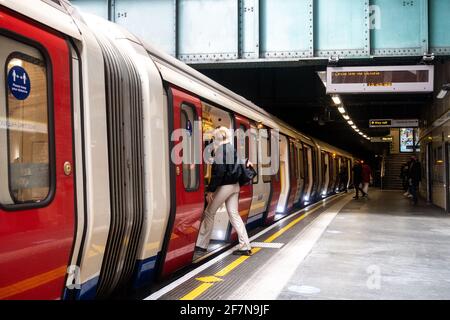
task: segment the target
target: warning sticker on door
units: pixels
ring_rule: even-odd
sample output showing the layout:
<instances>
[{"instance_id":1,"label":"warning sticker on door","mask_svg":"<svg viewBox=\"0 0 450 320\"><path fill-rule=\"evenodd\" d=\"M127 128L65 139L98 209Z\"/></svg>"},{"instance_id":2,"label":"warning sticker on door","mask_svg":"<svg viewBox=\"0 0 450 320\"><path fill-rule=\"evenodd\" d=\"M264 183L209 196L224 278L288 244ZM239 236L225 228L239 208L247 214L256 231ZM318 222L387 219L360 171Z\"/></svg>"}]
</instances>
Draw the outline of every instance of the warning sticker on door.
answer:
<instances>
[{"instance_id":1,"label":"warning sticker on door","mask_svg":"<svg viewBox=\"0 0 450 320\"><path fill-rule=\"evenodd\" d=\"M27 99L30 93L31 88L31 84L29 76L25 69L19 66L15 66L10 69L8 76L8 86L11 93L15 98L19 100L23 100Z\"/></svg>"}]
</instances>

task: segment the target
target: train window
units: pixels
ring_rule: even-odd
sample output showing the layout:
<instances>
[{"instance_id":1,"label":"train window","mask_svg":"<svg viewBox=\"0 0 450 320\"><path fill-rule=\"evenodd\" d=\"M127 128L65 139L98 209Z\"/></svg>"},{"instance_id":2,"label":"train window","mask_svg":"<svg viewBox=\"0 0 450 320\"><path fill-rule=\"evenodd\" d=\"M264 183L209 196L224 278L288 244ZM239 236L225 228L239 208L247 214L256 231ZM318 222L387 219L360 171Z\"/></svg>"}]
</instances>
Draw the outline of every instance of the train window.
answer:
<instances>
[{"instance_id":1,"label":"train window","mask_svg":"<svg viewBox=\"0 0 450 320\"><path fill-rule=\"evenodd\" d=\"M1 139L0 144L7 143L1 150L7 150L6 160L8 171L8 183L10 200L5 200L5 194L2 195L2 203L7 204L14 204L37 203L41 202L49 196L50 190L50 163L49 140L48 93L48 84L46 63L42 57L34 57L14 52L6 61L5 76L7 91L5 117L0 129L7 129L6 140Z\"/></svg>"},{"instance_id":2,"label":"train window","mask_svg":"<svg viewBox=\"0 0 450 320\"><path fill-rule=\"evenodd\" d=\"M249 159L249 138L246 127L244 125L240 125L239 129L238 130L237 135L238 147L237 145L238 152L238 156L247 159Z\"/></svg>"},{"instance_id":3,"label":"train window","mask_svg":"<svg viewBox=\"0 0 450 320\"><path fill-rule=\"evenodd\" d=\"M263 170L262 175L263 173L263 182L265 183L269 183L272 181L271 168L270 170L271 164L270 160L271 154L271 141L269 131L268 129L261 129L259 131L261 147L261 161Z\"/></svg>"},{"instance_id":4,"label":"train window","mask_svg":"<svg viewBox=\"0 0 450 320\"><path fill-rule=\"evenodd\" d=\"M290 142L290 146L289 151L290 159L291 177L297 178L297 169L295 163L295 148L293 142Z\"/></svg>"},{"instance_id":5,"label":"train window","mask_svg":"<svg viewBox=\"0 0 450 320\"><path fill-rule=\"evenodd\" d=\"M255 170L257 174L253 180L253 184L257 184L258 182L258 144L257 129L253 127L251 127L250 132L250 156L249 158L251 163L252 161Z\"/></svg>"},{"instance_id":6,"label":"train window","mask_svg":"<svg viewBox=\"0 0 450 320\"><path fill-rule=\"evenodd\" d=\"M303 180L305 178L305 174L304 161L303 149L301 148L298 149L299 167L300 176Z\"/></svg>"},{"instance_id":7,"label":"train window","mask_svg":"<svg viewBox=\"0 0 450 320\"><path fill-rule=\"evenodd\" d=\"M187 191L194 191L198 189L199 183L199 178L198 165L195 160L196 151L195 147L200 144L195 143L194 139L193 126L195 125L196 115L195 110L191 105L183 104L181 108L181 128L185 129L183 135L183 170L182 168L183 176L183 182L184 186Z\"/></svg>"}]
</instances>

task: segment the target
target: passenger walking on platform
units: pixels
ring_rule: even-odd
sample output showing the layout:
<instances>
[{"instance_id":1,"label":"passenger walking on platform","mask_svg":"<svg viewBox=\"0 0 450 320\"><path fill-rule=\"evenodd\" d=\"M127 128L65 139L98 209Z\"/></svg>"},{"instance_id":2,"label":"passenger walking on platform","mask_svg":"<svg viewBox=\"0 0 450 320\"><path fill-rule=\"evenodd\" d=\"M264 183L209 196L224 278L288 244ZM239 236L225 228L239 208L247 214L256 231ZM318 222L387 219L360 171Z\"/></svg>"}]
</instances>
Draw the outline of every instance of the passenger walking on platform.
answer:
<instances>
[{"instance_id":1,"label":"passenger walking on platform","mask_svg":"<svg viewBox=\"0 0 450 320\"><path fill-rule=\"evenodd\" d=\"M370 167L367 163L363 163L362 166L362 174L363 192L363 197L367 197L368 196L368 192L369 186L371 179L372 175L372 171Z\"/></svg>"},{"instance_id":2,"label":"passenger walking on platform","mask_svg":"<svg viewBox=\"0 0 450 320\"><path fill-rule=\"evenodd\" d=\"M233 254L238 255L251 255L251 246L246 229L238 210L240 186L239 183L239 174L237 177L234 169L237 162L238 164L237 153L231 143L232 136L228 128L224 127L219 127L216 131L215 151L214 162L212 165L212 178L208 187L206 197L208 204L204 212L204 216L200 229L196 250L206 252L209 244L214 225L214 221L215 215L220 206L225 203L230 221L237 233L239 241L239 250L234 251ZM246 166L253 166L249 162Z\"/></svg>"},{"instance_id":3,"label":"passenger walking on platform","mask_svg":"<svg viewBox=\"0 0 450 320\"><path fill-rule=\"evenodd\" d=\"M342 165L340 169L339 176L339 191L342 192L342 191L346 193L347 193L348 179L348 171L346 166L344 165Z\"/></svg>"},{"instance_id":4,"label":"passenger walking on platform","mask_svg":"<svg viewBox=\"0 0 450 320\"><path fill-rule=\"evenodd\" d=\"M414 205L417 205L418 201L418 190L419 184L421 181L421 165L420 163L415 156L413 156L410 163L409 170L410 194L411 192L413 200Z\"/></svg>"},{"instance_id":5,"label":"passenger walking on platform","mask_svg":"<svg viewBox=\"0 0 450 320\"><path fill-rule=\"evenodd\" d=\"M409 194L409 169L410 161L408 161L401 166L400 173L400 178L402 181L403 190L405 191L404 196L408 196Z\"/></svg>"},{"instance_id":6,"label":"passenger walking on platform","mask_svg":"<svg viewBox=\"0 0 450 320\"><path fill-rule=\"evenodd\" d=\"M360 190L364 198L365 195L365 192L361 189L362 177L362 165L360 161L358 160L356 160L354 165L353 168L353 182L355 189L356 194L354 198L355 199L359 199L359 192Z\"/></svg>"}]
</instances>

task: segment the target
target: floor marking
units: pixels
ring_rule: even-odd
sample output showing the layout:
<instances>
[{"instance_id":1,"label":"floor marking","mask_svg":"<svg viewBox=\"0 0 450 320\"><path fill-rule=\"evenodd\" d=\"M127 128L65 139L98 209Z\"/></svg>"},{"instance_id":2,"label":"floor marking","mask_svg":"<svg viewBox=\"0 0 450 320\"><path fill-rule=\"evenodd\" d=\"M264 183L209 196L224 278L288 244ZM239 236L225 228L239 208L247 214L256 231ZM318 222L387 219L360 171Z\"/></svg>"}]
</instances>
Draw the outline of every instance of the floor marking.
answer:
<instances>
[{"instance_id":1,"label":"floor marking","mask_svg":"<svg viewBox=\"0 0 450 320\"><path fill-rule=\"evenodd\" d=\"M249 256L241 256L225 267L216 273L215 276L225 276L238 266L251 257ZM255 254L261 250L261 248L256 248L252 249L252 254Z\"/></svg>"},{"instance_id":2,"label":"floor marking","mask_svg":"<svg viewBox=\"0 0 450 320\"><path fill-rule=\"evenodd\" d=\"M194 277L201 272L227 257L227 256L231 255L234 250L238 249L238 244L236 246L221 254L215 258L203 264L197 268L188 273L182 277L176 280L145 298L144 300L156 300L179 286ZM257 239L267 233L271 230L277 227L281 224L287 220L293 219L300 214L309 210L317 208L322 207L328 203L340 198L344 196L343 194L338 194L322 200L305 208L301 209L278 221L267 228L256 234L250 238L250 241ZM251 251L257 250L256 248Z\"/></svg>"},{"instance_id":3,"label":"floor marking","mask_svg":"<svg viewBox=\"0 0 450 320\"><path fill-rule=\"evenodd\" d=\"M260 272L250 275L240 287L227 298L231 300L276 300L299 266L309 254L314 246L328 226L342 209L352 199L349 197L345 197L322 213L295 237L273 256L266 261L265 265L260 267Z\"/></svg>"},{"instance_id":4,"label":"floor marking","mask_svg":"<svg viewBox=\"0 0 450 320\"><path fill-rule=\"evenodd\" d=\"M213 283L203 283L195 289L186 295L181 298L180 300L193 300L199 296L204 292L210 288L212 285L213 287Z\"/></svg>"},{"instance_id":5,"label":"floor marking","mask_svg":"<svg viewBox=\"0 0 450 320\"><path fill-rule=\"evenodd\" d=\"M208 276L206 277L197 278L195 279L202 282L209 283L219 282L223 281L223 279L213 276Z\"/></svg>"},{"instance_id":6,"label":"floor marking","mask_svg":"<svg viewBox=\"0 0 450 320\"><path fill-rule=\"evenodd\" d=\"M256 242L252 242L251 245L252 247L257 248L268 248L279 249L285 245L284 243L272 243Z\"/></svg>"},{"instance_id":7,"label":"floor marking","mask_svg":"<svg viewBox=\"0 0 450 320\"><path fill-rule=\"evenodd\" d=\"M333 230L328 230L325 232L333 234L342 234L342 232L341 231Z\"/></svg>"},{"instance_id":8,"label":"floor marking","mask_svg":"<svg viewBox=\"0 0 450 320\"><path fill-rule=\"evenodd\" d=\"M293 285L295 286L289 286L288 289L289 291L301 294L308 295L317 294L321 292L321 290L320 289L315 287L302 285L303 286L297 286Z\"/></svg>"}]
</instances>

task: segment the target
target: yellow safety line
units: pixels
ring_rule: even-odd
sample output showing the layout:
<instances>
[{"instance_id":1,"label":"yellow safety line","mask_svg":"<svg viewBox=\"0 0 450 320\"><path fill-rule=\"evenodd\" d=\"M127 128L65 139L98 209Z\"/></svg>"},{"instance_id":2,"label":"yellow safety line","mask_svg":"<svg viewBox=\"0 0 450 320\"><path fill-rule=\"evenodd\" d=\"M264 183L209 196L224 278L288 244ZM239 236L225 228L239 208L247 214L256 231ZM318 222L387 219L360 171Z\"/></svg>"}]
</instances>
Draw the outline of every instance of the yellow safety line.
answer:
<instances>
[{"instance_id":1,"label":"yellow safety line","mask_svg":"<svg viewBox=\"0 0 450 320\"><path fill-rule=\"evenodd\" d=\"M320 206L318 206L310 211L305 213L301 216L298 218L294 220L284 227L275 233L264 241L265 243L269 243L272 242L279 237L288 230L294 226L312 213L316 211L322 207Z\"/></svg>"},{"instance_id":2,"label":"yellow safety line","mask_svg":"<svg viewBox=\"0 0 450 320\"><path fill-rule=\"evenodd\" d=\"M43 285L64 276L66 272L66 266L62 266L60 267L45 273L43 273L15 283L5 287L0 288L0 299L4 299L32 289Z\"/></svg>"},{"instance_id":3,"label":"yellow safety line","mask_svg":"<svg viewBox=\"0 0 450 320\"><path fill-rule=\"evenodd\" d=\"M179 300L193 300L196 298L211 287L212 285L213 287L213 283L203 283L195 289L190 292L186 295Z\"/></svg>"},{"instance_id":4,"label":"yellow safety line","mask_svg":"<svg viewBox=\"0 0 450 320\"><path fill-rule=\"evenodd\" d=\"M288 230L294 226L308 216L322 207L323 206L319 205L317 207L305 213L298 218L294 220L284 227L275 233L264 241L265 243L269 243L273 241L279 237ZM214 276L225 276L245 261L251 257L249 256L241 256L232 262L216 273ZM179 300L192 300L196 298L204 292L214 285L214 283L202 283L197 287ZM261 248L252 248L252 254L255 254L261 250Z\"/></svg>"},{"instance_id":5,"label":"yellow safety line","mask_svg":"<svg viewBox=\"0 0 450 320\"><path fill-rule=\"evenodd\" d=\"M225 267L216 273L215 276L222 276L222 277L226 275L238 266L249 258L251 257L249 256L242 256L240 257ZM252 249L252 254L255 254L261 250L261 248L256 248Z\"/></svg>"}]
</instances>

